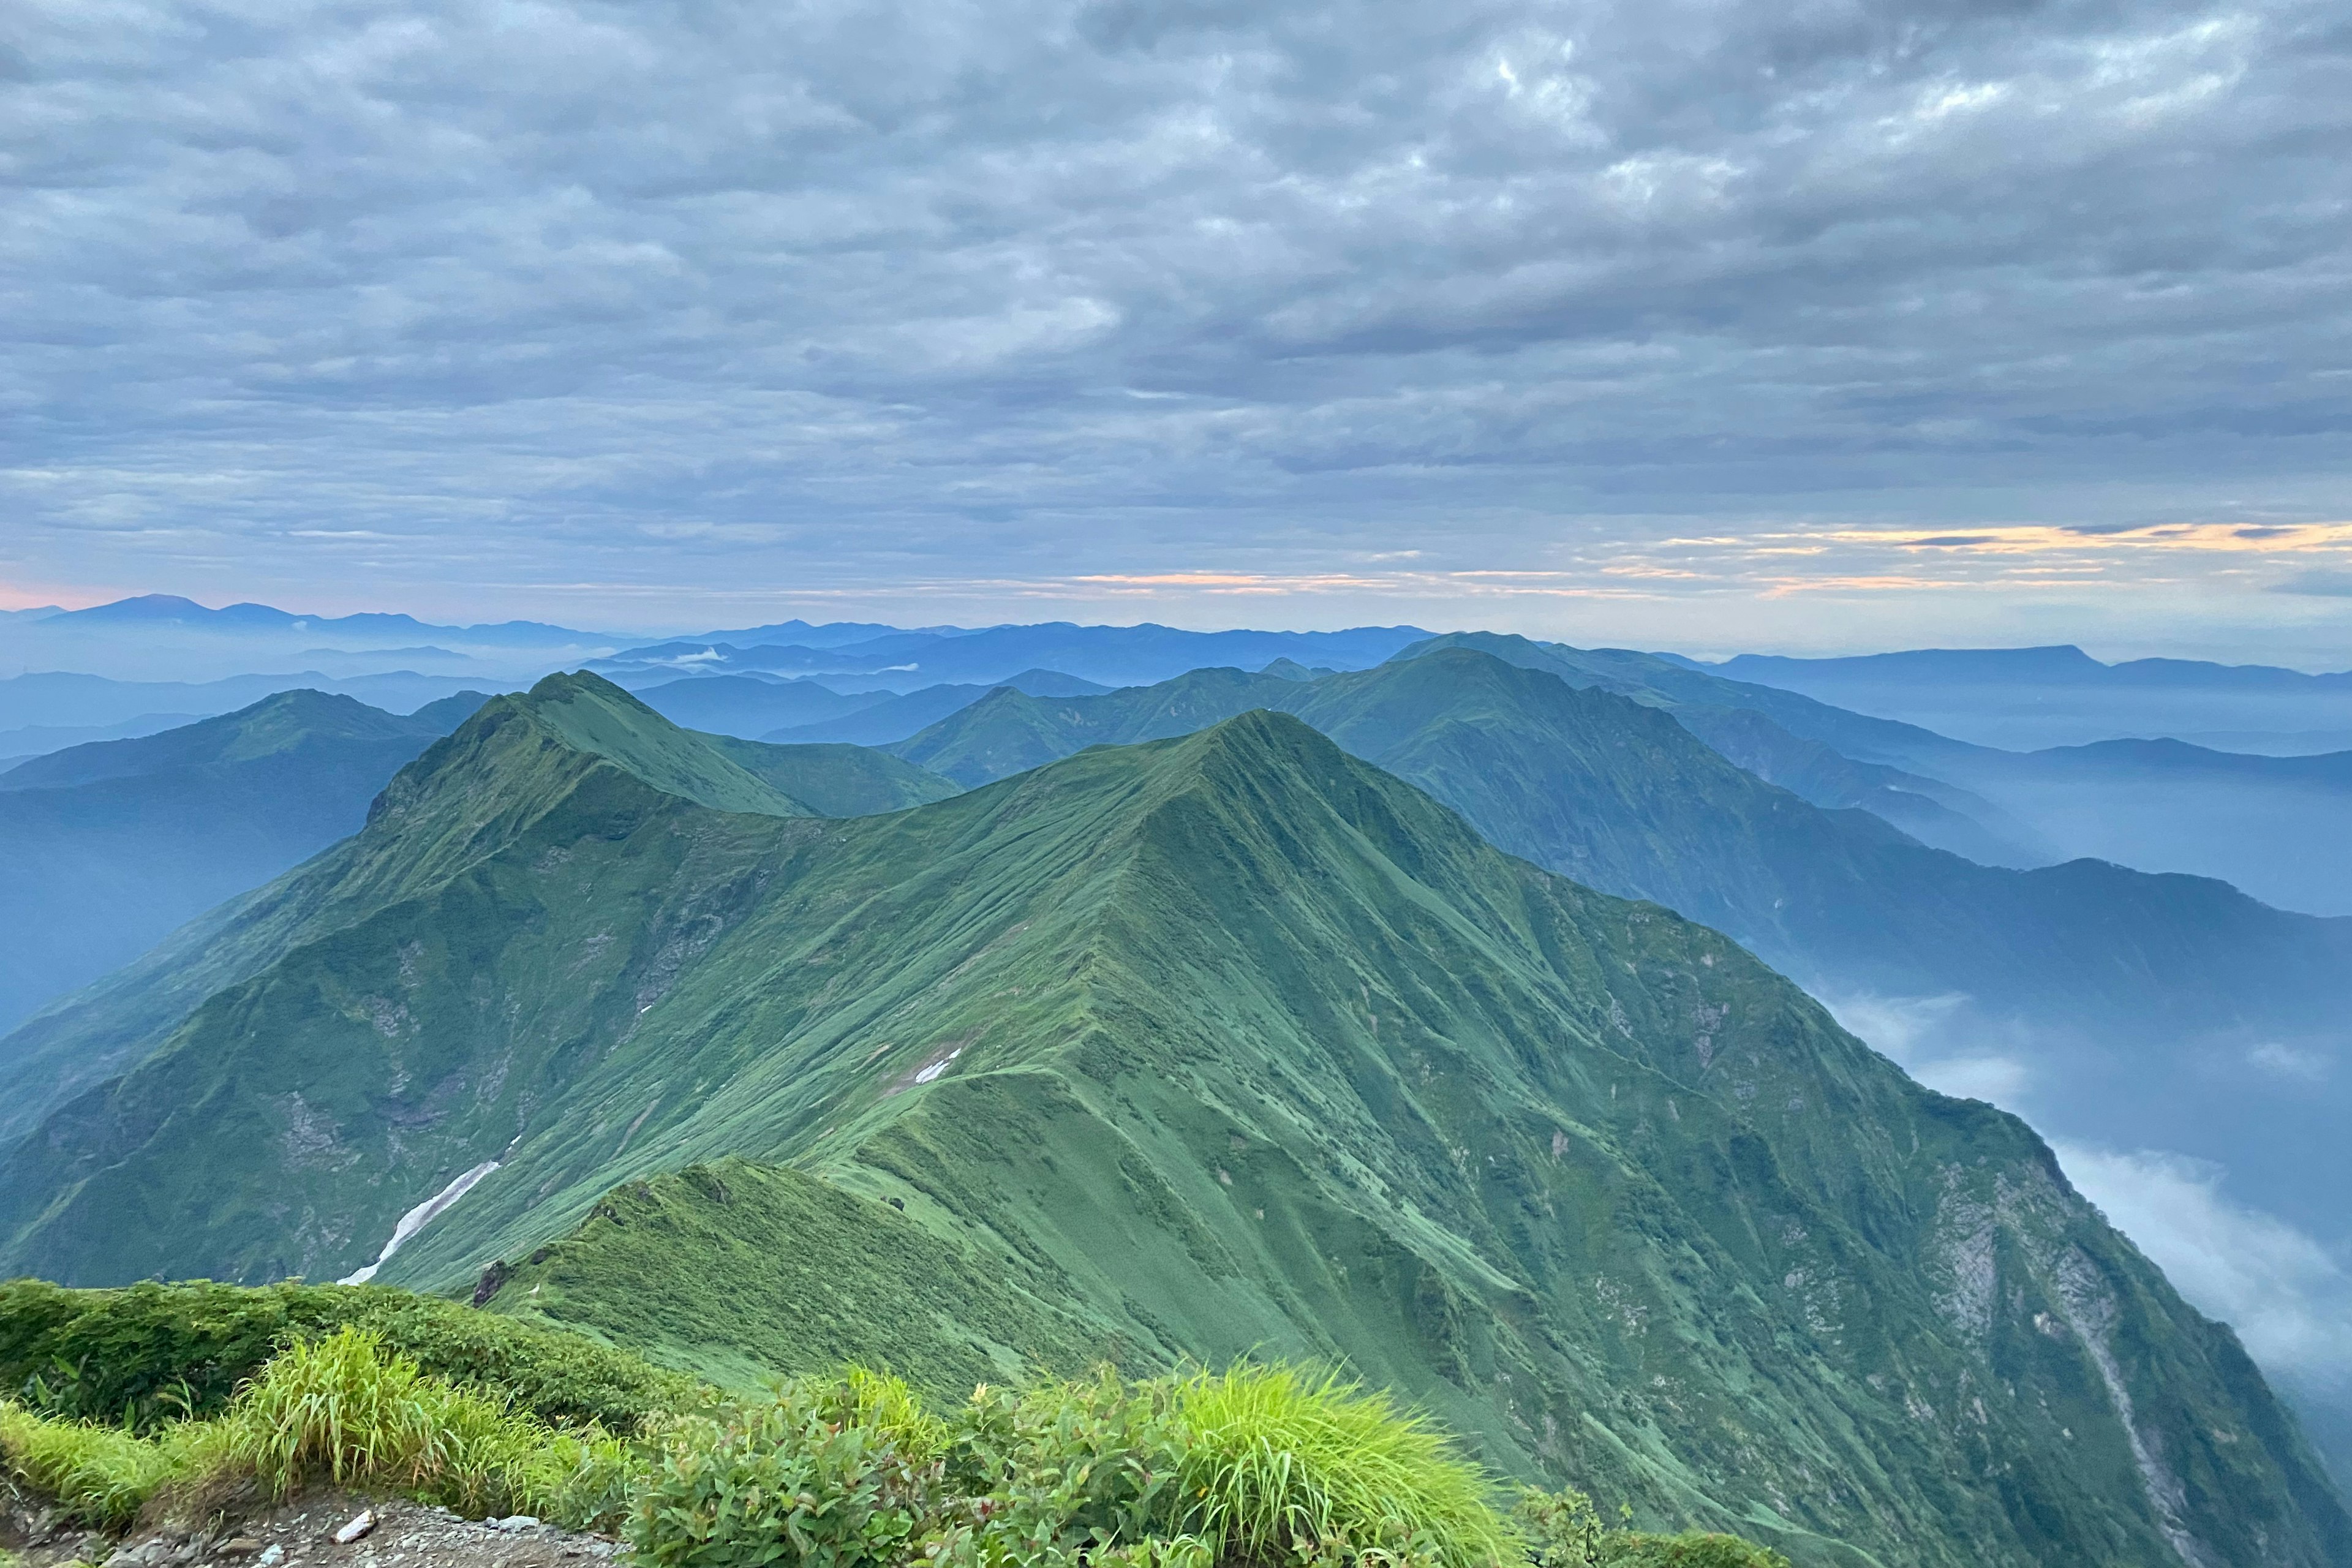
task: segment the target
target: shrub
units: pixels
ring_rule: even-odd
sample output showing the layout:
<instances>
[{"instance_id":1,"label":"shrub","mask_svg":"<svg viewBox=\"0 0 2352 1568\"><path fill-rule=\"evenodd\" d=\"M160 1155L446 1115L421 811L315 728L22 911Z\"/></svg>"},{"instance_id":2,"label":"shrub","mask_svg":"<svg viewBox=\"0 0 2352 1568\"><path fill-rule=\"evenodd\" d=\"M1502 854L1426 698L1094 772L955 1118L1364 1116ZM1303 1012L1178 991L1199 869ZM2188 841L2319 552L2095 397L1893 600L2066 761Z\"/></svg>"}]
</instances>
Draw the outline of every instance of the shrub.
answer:
<instances>
[{"instance_id":1,"label":"shrub","mask_svg":"<svg viewBox=\"0 0 2352 1568\"><path fill-rule=\"evenodd\" d=\"M1076 1563L1206 1568L1212 1553L1206 1542L1180 1528L1186 1503L1181 1477L1183 1431L1176 1415L1173 1386L1165 1383L1128 1385L1106 1371L1088 1383L1045 1384L1021 1394L985 1386L978 1389L951 1428L947 1474L959 1500L925 1550L933 1563L1045 1568Z\"/></svg>"},{"instance_id":2,"label":"shrub","mask_svg":"<svg viewBox=\"0 0 2352 1568\"><path fill-rule=\"evenodd\" d=\"M1213 1563L1492 1564L1502 1560L1517 1538L1491 1508L1483 1472L1453 1454L1438 1433L1387 1399L1331 1378L1273 1367L1129 1384L1107 1371L1089 1382L1045 1384L1019 1394L984 1387L948 1422L927 1415L901 1384L855 1371L840 1380L783 1384L771 1399L726 1418L686 1423L665 1447L632 1516L632 1539L643 1559L666 1568L746 1568L778 1562L802 1568L847 1568L912 1556L940 1568L1058 1568L1081 1563L1143 1568L1209 1568Z\"/></svg>"},{"instance_id":3,"label":"shrub","mask_svg":"<svg viewBox=\"0 0 2352 1568\"><path fill-rule=\"evenodd\" d=\"M1536 1568L1584 1568L1592 1563L1613 1568L1790 1568L1786 1559L1772 1550L1731 1535L1694 1531L1668 1536L1606 1527L1588 1494L1572 1489L1548 1494L1529 1488L1515 1511Z\"/></svg>"},{"instance_id":4,"label":"shrub","mask_svg":"<svg viewBox=\"0 0 2352 1568\"><path fill-rule=\"evenodd\" d=\"M1612 1568L1790 1568L1786 1558L1778 1552L1729 1534L1694 1532L1665 1536L1618 1531L1603 1547L1602 1562Z\"/></svg>"},{"instance_id":5,"label":"shrub","mask_svg":"<svg viewBox=\"0 0 2352 1568\"><path fill-rule=\"evenodd\" d=\"M1614 1533L1604 1525L1591 1499L1584 1492L1571 1489L1554 1493L1527 1488L1513 1513L1525 1539L1530 1562L1538 1568L1584 1568L1600 1559L1601 1546Z\"/></svg>"},{"instance_id":6,"label":"shrub","mask_svg":"<svg viewBox=\"0 0 2352 1568\"><path fill-rule=\"evenodd\" d=\"M689 1418L661 1449L630 1513L630 1539L641 1561L668 1568L751 1568L778 1561L829 1568L898 1563L909 1555L910 1543L935 1521L942 1468L931 1430L899 1391L853 1378L829 1386L804 1381L782 1384L772 1400L739 1410L726 1418ZM859 1424L860 1414L884 1417L872 1425Z\"/></svg>"},{"instance_id":7,"label":"shrub","mask_svg":"<svg viewBox=\"0 0 2352 1568\"><path fill-rule=\"evenodd\" d=\"M118 1421L152 1432L176 1419L221 1414L238 1387L288 1344L353 1326L373 1330L385 1346L412 1357L425 1372L460 1384L494 1391L551 1423L597 1423L612 1430L631 1430L650 1415L691 1405L700 1394L699 1384L588 1339L387 1287L281 1285L245 1288L203 1281L168 1285L143 1283L118 1289L70 1289L30 1279L0 1283L0 1387L48 1414L86 1420Z\"/></svg>"}]
</instances>

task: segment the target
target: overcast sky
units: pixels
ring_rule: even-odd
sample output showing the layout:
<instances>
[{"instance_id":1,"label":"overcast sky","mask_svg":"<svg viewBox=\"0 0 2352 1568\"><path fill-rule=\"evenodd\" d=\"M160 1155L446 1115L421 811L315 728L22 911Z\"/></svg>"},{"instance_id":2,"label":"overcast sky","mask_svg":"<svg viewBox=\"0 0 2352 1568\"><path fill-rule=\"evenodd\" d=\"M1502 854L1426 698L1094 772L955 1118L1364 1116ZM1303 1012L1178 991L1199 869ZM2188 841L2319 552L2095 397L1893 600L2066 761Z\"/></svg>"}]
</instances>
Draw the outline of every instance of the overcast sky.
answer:
<instances>
[{"instance_id":1,"label":"overcast sky","mask_svg":"<svg viewBox=\"0 0 2352 1568\"><path fill-rule=\"evenodd\" d=\"M2352 15L2339 0L2232 5L2011 0L1284 5L1272 0L627 5L16 0L0 21L0 607L156 590L340 609L688 627L801 611L921 621L1151 617L1197 625L1478 624L1696 651L2074 640L2108 655L2158 650L2352 665Z\"/></svg>"}]
</instances>

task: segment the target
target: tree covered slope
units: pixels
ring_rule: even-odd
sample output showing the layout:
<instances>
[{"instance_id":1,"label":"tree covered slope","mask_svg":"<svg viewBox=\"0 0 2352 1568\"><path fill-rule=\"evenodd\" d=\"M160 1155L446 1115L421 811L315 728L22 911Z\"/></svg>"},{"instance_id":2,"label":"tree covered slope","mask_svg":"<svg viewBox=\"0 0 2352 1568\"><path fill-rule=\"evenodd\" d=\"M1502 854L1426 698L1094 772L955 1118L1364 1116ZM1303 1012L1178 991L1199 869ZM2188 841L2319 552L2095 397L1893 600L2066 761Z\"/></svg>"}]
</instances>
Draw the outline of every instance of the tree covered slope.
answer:
<instances>
[{"instance_id":1,"label":"tree covered slope","mask_svg":"<svg viewBox=\"0 0 2352 1568\"><path fill-rule=\"evenodd\" d=\"M1335 1358L1429 1405L1506 1468L1581 1480L1664 1520L1733 1525L1817 1563L2321 1564L2347 1561L2352 1531L2294 1430L2227 1330L2203 1321L2073 1191L2021 1122L1921 1089L1731 942L1656 907L1600 895L1493 848L1452 812L1288 718L1258 710L1170 742L1098 749L917 809L843 821L712 806L678 791L736 795L702 746L601 683L573 679L490 707L394 781L364 832L239 931L245 957L144 1062L65 1106L0 1157L0 1268L89 1283L160 1272L252 1279L341 1274L375 1258L399 1216L464 1173L496 1167L386 1263L383 1279L462 1287L495 1265L493 1304L638 1336L700 1362L837 1353L784 1238L834 1270L977 1269L996 1289L921 1296L877 1329L939 1366L1108 1349L1138 1364L1257 1352Z\"/></svg>"}]
</instances>

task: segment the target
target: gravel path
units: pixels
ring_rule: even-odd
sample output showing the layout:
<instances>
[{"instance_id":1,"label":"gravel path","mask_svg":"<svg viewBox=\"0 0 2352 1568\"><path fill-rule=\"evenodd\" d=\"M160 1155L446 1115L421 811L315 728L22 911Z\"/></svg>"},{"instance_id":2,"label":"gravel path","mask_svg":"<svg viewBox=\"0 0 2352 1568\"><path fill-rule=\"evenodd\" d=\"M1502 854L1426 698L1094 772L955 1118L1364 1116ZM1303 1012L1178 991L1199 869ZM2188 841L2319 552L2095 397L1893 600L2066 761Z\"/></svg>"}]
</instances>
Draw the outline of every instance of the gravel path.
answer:
<instances>
[{"instance_id":1,"label":"gravel path","mask_svg":"<svg viewBox=\"0 0 2352 1568\"><path fill-rule=\"evenodd\" d=\"M133 1531L119 1542L58 1522L53 1514L12 1490L0 1510L0 1555L12 1554L26 1568L59 1568L73 1563L102 1563L107 1568L594 1568L626 1555L626 1547L609 1538L564 1531L525 1519L472 1522L439 1508L404 1501L385 1501L331 1491L307 1492L204 1533ZM341 1544L334 1538L365 1512L373 1521L362 1532Z\"/></svg>"}]
</instances>

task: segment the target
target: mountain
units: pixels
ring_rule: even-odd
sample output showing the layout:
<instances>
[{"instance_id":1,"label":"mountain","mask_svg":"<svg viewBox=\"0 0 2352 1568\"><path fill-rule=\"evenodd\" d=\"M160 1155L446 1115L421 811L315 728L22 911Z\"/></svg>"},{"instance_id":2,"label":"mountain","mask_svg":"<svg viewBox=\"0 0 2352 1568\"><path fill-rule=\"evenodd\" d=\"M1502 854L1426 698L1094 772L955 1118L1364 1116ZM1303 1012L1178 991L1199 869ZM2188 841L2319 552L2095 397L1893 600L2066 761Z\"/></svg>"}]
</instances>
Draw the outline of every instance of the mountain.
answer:
<instances>
[{"instance_id":1,"label":"mountain","mask_svg":"<svg viewBox=\"0 0 2352 1568\"><path fill-rule=\"evenodd\" d=\"M831 720L780 728L761 737L775 744L842 742L879 747L899 741L984 696L991 688L965 685L940 685L889 698Z\"/></svg>"},{"instance_id":2,"label":"mountain","mask_svg":"<svg viewBox=\"0 0 2352 1568\"><path fill-rule=\"evenodd\" d=\"M745 741L726 735L707 738L727 757L819 816L854 817L898 811L943 799L961 792L959 784L881 750L846 743L777 744Z\"/></svg>"},{"instance_id":3,"label":"mountain","mask_svg":"<svg viewBox=\"0 0 2352 1568\"><path fill-rule=\"evenodd\" d=\"M0 622L0 662L16 670L62 672L163 685L250 678L259 671L280 678L273 689L320 685L320 677L345 678L423 669L457 676L460 683L499 688L643 640L528 621L457 626L433 624L404 614L310 615L252 603L211 607L177 595L152 595L34 619ZM265 692L250 691L209 711L234 710ZM194 710L174 703L150 705L154 710ZM365 691L352 690L363 700L379 701Z\"/></svg>"},{"instance_id":4,"label":"mountain","mask_svg":"<svg viewBox=\"0 0 2352 1568\"><path fill-rule=\"evenodd\" d=\"M751 643L735 637L677 640L632 648L591 662L589 668L628 685L647 670L694 668L723 673L759 671L796 676L851 674L895 677L906 690L929 685L1005 685L1024 671L1050 671L1110 688L1162 680L1195 668L1226 665L1257 668L1284 657L1309 666L1353 669L1373 665L1428 635L1412 627L1363 627L1328 633L1235 631L1197 632L1150 624L1112 627L1051 623L948 632L894 632L861 640L826 644Z\"/></svg>"},{"instance_id":5,"label":"mountain","mask_svg":"<svg viewBox=\"0 0 2352 1568\"><path fill-rule=\"evenodd\" d=\"M1584 649L1505 634L1475 632L1442 635L1402 650L1410 657L1449 647L1473 648L1510 663L1552 674L1574 688L1596 688L1694 718L1734 712L1758 713L1797 739L1817 742L1854 762L1894 768L1925 777L1939 777L1947 764L1969 759L1986 749L1914 724L1855 712L1797 692L1726 677L1686 660L1622 649Z\"/></svg>"},{"instance_id":6,"label":"mountain","mask_svg":"<svg viewBox=\"0 0 2352 1568\"><path fill-rule=\"evenodd\" d=\"M232 712L280 691L312 690L348 697L374 707L402 712L471 689L461 679L399 671L334 680L313 669L287 674L249 674L205 682L120 680L87 674L39 672L0 679L0 728L107 726L138 721L155 715L180 715L179 721Z\"/></svg>"},{"instance_id":7,"label":"mountain","mask_svg":"<svg viewBox=\"0 0 2352 1568\"><path fill-rule=\"evenodd\" d=\"M1601 896L1494 849L1448 810L1286 717L1256 711L1177 741L1096 750L932 805L843 822L713 809L656 782L702 779L707 750L612 688L573 677L492 704L395 779L357 838L280 882L271 897L307 920L230 934L247 960L130 1073L82 1095L0 1156L0 1267L95 1282L162 1271L255 1279L345 1272L376 1258L402 1213L470 1177L463 1194L384 1262L383 1279L478 1289L495 1307L656 1335L656 1349L721 1365L887 1336L933 1356L940 1376L1034 1347L1050 1364L1108 1344L1138 1366L1258 1352L1339 1358L1475 1436L1485 1458L1524 1474L1578 1479L1656 1519L1734 1523L1815 1563L2015 1568L2054 1562L2324 1565L2352 1554L2352 1524L2232 1335L2199 1317L2068 1185L2042 1143L2012 1117L1919 1089L1737 946L1659 908ZM992 1289L939 1289L965 1268Z\"/></svg>"},{"instance_id":8,"label":"mountain","mask_svg":"<svg viewBox=\"0 0 2352 1568\"><path fill-rule=\"evenodd\" d=\"M110 723L82 725L29 725L0 731L0 773L27 758L92 742L135 738L193 722L204 715L190 713L146 713Z\"/></svg>"},{"instance_id":9,"label":"mountain","mask_svg":"<svg viewBox=\"0 0 2352 1568\"><path fill-rule=\"evenodd\" d=\"M1671 709L1680 723L1737 765L1820 806L1866 810L1926 843L1988 865L2029 868L2067 859L2035 829L1990 799L1942 780L1880 764L1854 761L1821 742L1793 734L1763 713L1748 709L1679 702Z\"/></svg>"},{"instance_id":10,"label":"mountain","mask_svg":"<svg viewBox=\"0 0 2352 1568\"><path fill-rule=\"evenodd\" d=\"M347 698L299 689L272 696L234 713L134 739L85 743L25 761L0 775L0 1028L12 1028L42 1005L129 961L178 925L220 901L262 883L358 827L372 799L398 769L464 719L481 700L478 693L444 700L403 718Z\"/></svg>"},{"instance_id":11,"label":"mountain","mask_svg":"<svg viewBox=\"0 0 2352 1568\"><path fill-rule=\"evenodd\" d=\"M1797 693L1736 680L1657 657L1614 650L1581 650L1490 634L1462 634L1421 646L1470 646L1580 685L1594 685L1671 710L1683 723L1761 773L1824 805L1847 804L1833 795L1815 794L1801 772L1780 772L1773 748L1744 749L1727 731L1764 721L1860 763L1899 770L1956 817L1853 795L1928 842L1999 865L2029 866L2084 858L2106 858L2141 869L2218 877L2274 905L2315 914L2352 914L2345 873L2352 868L2352 840L2340 828L2351 799L2341 759L2236 756L2176 743L2130 742L2022 753L1958 742L1908 724L1853 713Z\"/></svg>"},{"instance_id":12,"label":"mountain","mask_svg":"<svg viewBox=\"0 0 2352 1568\"><path fill-rule=\"evenodd\" d=\"M1055 669L1032 668L1007 677L998 683L1032 696L1055 697L1097 695L1115 688Z\"/></svg>"},{"instance_id":13,"label":"mountain","mask_svg":"<svg viewBox=\"0 0 2352 1568\"><path fill-rule=\"evenodd\" d=\"M255 603L239 603L214 609L178 595L153 594L42 617L42 625L50 631L100 627L144 628L158 626L226 632L278 631L323 634L344 633L403 637L449 634L475 641L569 647L612 637L541 623L518 621L458 627L425 623L404 614L363 613L334 617L298 614Z\"/></svg>"},{"instance_id":14,"label":"mountain","mask_svg":"<svg viewBox=\"0 0 2352 1568\"><path fill-rule=\"evenodd\" d=\"M2024 753L1993 752L1948 763L1945 772L2030 827L2035 838L2075 855L2112 858L2144 868L2221 878L2273 905L2318 914L2352 915L2352 752L2278 757L2220 752L2175 740L2116 740Z\"/></svg>"},{"instance_id":15,"label":"mountain","mask_svg":"<svg viewBox=\"0 0 2352 1568\"><path fill-rule=\"evenodd\" d=\"M2105 664L2071 645L2063 647L1916 650L1854 658L1811 659L1748 655L1696 668L1740 681L1782 688L1860 711L1901 720L1996 747L2025 751L2126 738L2231 736L2242 751L2296 750L2306 735L2352 731L2352 672L2312 675L2286 668L2152 658Z\"/></svg>"},{"instance_id":16,"label":"mountain","mask_svg":"<svg viewBox=\"0 0 2352 1568\"><path fill-rule=\"evenodd\" d=\"M249 974L279 942L336 927L384 884L385 873L365 830L268 887L259 883L319 844L299 840L282 847L272 863L236 862L215 908L145 903L129 910L104 901L115 886L88 879L96 851L85 841L65 845L53 858L62 885L25 883L28 924L40 909L89 909L109 933L114 963L138 956L102 984L59 1001L0 1039L0 1143L21 1133L58 1103L146 1054L210 994ZM776 746L677 730L600 682L576 689L560 681L542 684L530 729L567 756L606 757L640 770L660 788L717 809L802 816L887 813L955 793L958 786L887 754L839 745ZM367 798L384 778L478 707L490 718L510 711L516 700L454 700L423 710L358 772L334 773L321 763L340 754L333 746L308 741L224 766L236 790L226 790L251 817L323 841L394 808L399 781L370 807ZM213 786L202 764L124 780L89 779L50 791L0 792L0 822L21 802L154 796L183 811ZM198 726L223 752L256 747L247 729L291 734L287 712L323 708L345 713L360 705L300 692L257 706L255 724ZM40 760L59 778L111 768L117 763L68 758ZM163 867L186 860L190 851L177 847L152 857ZM193 831L184 814L163 825L172 836ZM92 938L77 962L95 963L99 942ZM487 819L467 829L496 837L497 824ZM449 853L466 853L462 834Z\"/></svg>"},{"instance_id":17,"label":"mountain","mask_svg":"<svg viewBox=\"0 0 2352 1568\"><path fill-rule=\"evenodd\" d=\"M772 681L744 676L685 677L635 689L635 697L682 727L751 739L780 729L826 721L852 714L890 700L887 691L844 695L810 680Z\"/></svg>"},{"instance_id":18,"label":"mountain","mask_svg":"<svg viewBox=\"0 0 2352 1568\"><path fill-rule=\"evenodd\" d=\"M795 618L751 627L714 630L701 634L698 640L704 643L724 643L745 647L775 645L816 647L833 647L891 637L949 637L964 635L970 628L942 626L906 629L883 624L838 622L814 624Z\"/></svg>"},{"instance_id":19,"label":"mountain","mask_svg":"<svg viewBox=\"0 0 2352 1568\"><path fill-rule=\"evenodd\" d=\"M2334 1060L2352 996L2352 921L2314 919L2269 909L2220 883L2084 861L2027 871L1990 868L1919 844L1866 812L1821 809L1743 771L1688 731L1674 712L1444 643L1378 668L1304 683L1218 669L1097 698L1041 700L1001 691L892 749L971 788L1090 746L1183 734L1261 706L1295 713L1352 752L1432 793L1502 848L1608 892L1655 900L1726 932L1825 997L1939 999L1932 1050L2021 1056L2036 1100L2067 1108L2064 1131L2127 1147L2162 1146L2226 1162L2248 1195L2335 1240L2348 1230L2339 1194L2352 1184L2352 1154L2331 1131L2352 1108L2336 1081L2297 1082L2255 1065L2263 1049Z\"/></svg>"}]
</instances>

